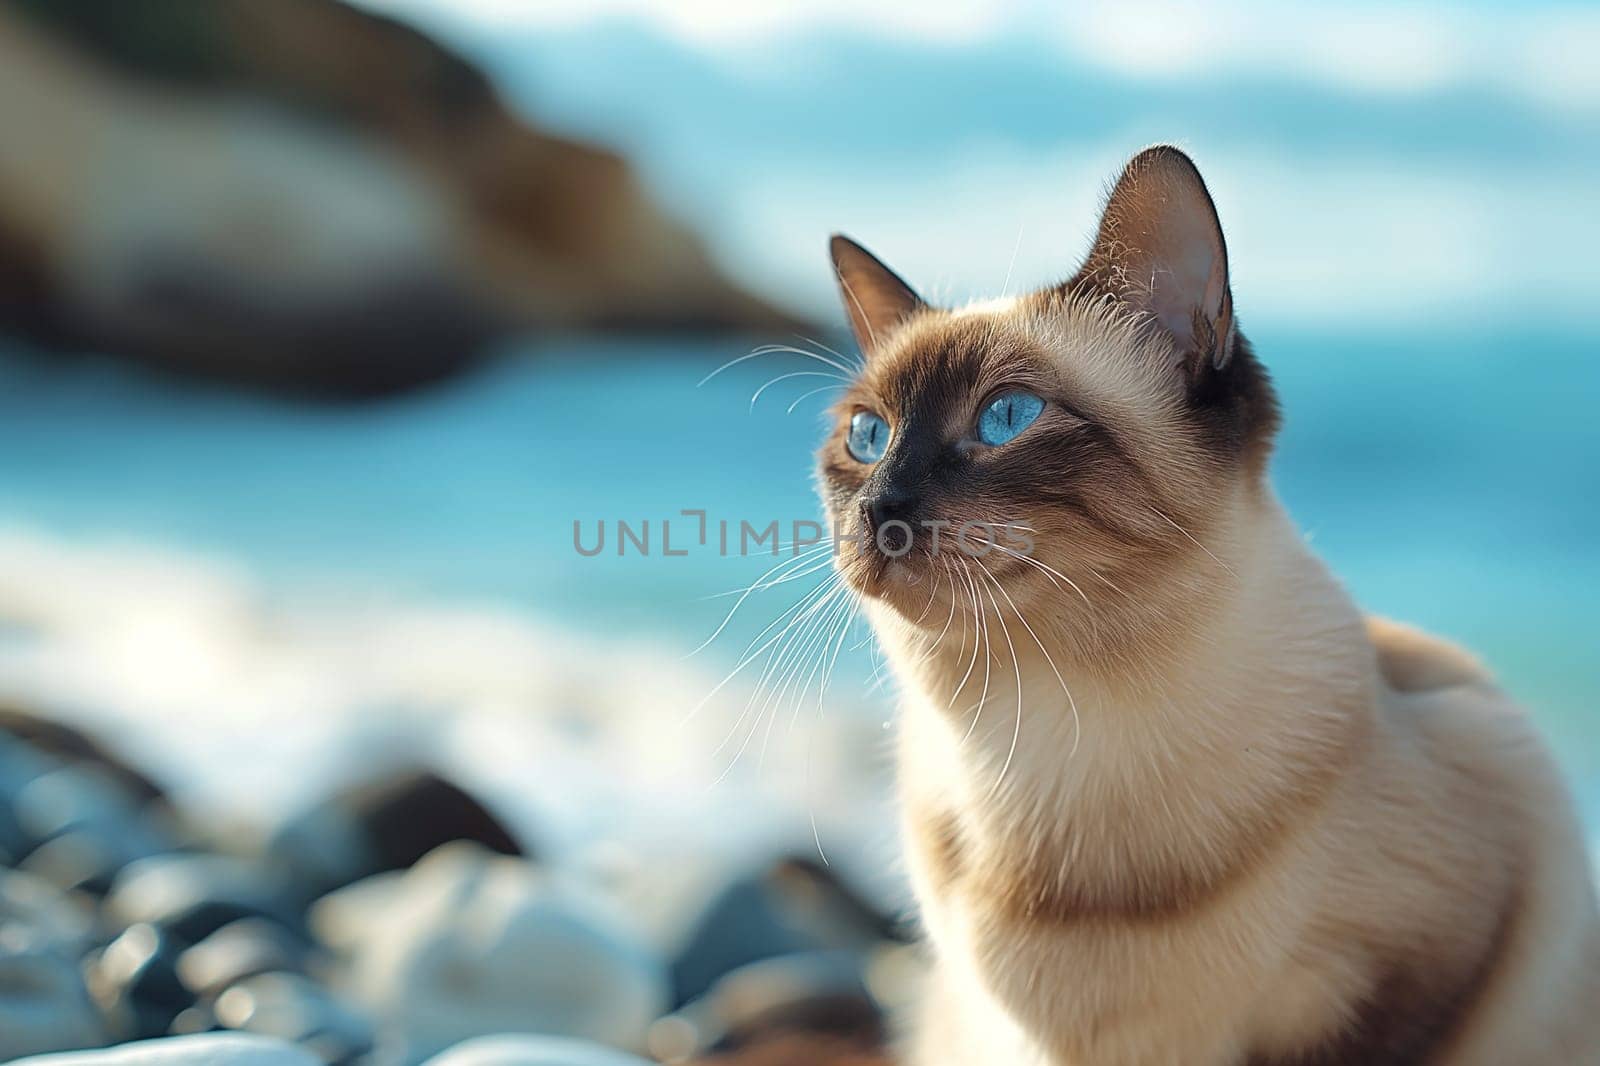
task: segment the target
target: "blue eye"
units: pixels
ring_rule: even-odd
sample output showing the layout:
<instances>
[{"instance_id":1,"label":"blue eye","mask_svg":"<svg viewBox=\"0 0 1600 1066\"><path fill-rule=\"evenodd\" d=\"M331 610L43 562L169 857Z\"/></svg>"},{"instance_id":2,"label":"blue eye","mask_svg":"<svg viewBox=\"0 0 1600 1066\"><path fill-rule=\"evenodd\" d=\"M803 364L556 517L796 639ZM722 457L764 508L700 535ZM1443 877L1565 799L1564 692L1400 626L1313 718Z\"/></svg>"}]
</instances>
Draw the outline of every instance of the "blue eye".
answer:
<instances>
[{"instance_id":1,"label":"blue eye","mask_svg":"<svg viewBox=\"0 0 1600 1066\"><path fill-rule=\"evenodd\" d=\"M1005 444L1017 437L1039 416L1045 405L1043 399L1031 393L1018 391L1003 394L990 403L981 414L978 423L978 437L984 443L992 446Z\"/></svg>"},{"instance_id":2,"label":"blue eye","mask_svg":"<svg viewBox=\"0 0 1600 1066\"><path fill-rule=\"evenodd\" d=\"M890 429L886 421L877 414L867 411L859 411L852 417L846 442L848 451L856 460L865 464L875 463L885 454L890 438Z\"/></svg>"}]
</instances>

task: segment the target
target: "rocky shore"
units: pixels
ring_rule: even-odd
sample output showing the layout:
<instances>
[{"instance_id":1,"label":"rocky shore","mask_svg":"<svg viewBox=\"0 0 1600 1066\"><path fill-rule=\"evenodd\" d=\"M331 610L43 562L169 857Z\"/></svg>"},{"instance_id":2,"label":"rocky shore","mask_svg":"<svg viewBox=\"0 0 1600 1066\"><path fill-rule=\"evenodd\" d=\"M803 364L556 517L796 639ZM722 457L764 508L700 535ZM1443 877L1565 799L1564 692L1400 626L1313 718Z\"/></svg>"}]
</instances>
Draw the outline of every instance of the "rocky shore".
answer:
<instances>
[{"instance_id":1,"label":"rocky shore","mask_svg":"<svg viewBox=\"0 0 1600 1066\"><path fill-rule=\"evenodd\" d=\"M540 130L508 108L487 78L466 60L402 23L331 0L165 0L128 6L85 0L8 0L0 5L0 278L0 329L56 351L101 351L188 374L331 397L372 396L438 380L485 356L500 338L530 331L626 327L771 330L788 317L725 279L696 237L655 205L626 161L609 152Z\"/></svg>"},{"instance_id":2,"label":"rocky shore","mask_svg":"<svg viewBox=\"0 0 1600 1066\"><path fill-rule=\"evenodd\" d=\"M784 855L726 872L663 950L620 903L631 893L650 893L645 871L571 869L552 861L463 788L427 767L392 770L328 794L305 809L242 831L176 805L150 777L79 731L13 707L0 710L0 1061L73 1050L48 1062L67 1064L297 1063L464 1066L612 1066L649 1061L743 1064L880 1063L887 1036L886 1005L903 998L916 970L903 923L814 857Z\"/></svg>"},{"instance_id":3,"label":"rocky shore","mask_svg":"<svg viewBox=\"0 0 1600 1066\"><path fill-rule=\"evenodd\" d=\"M908 996L918 969L896 870L882 722L841 694L824 717L807 714L763 751L735 755L750 688L732 684L704 700L719 675L663 649L585 636L518 614L443 604L291 603L236 572L190 557L0 533L0 1060L67 1052L66 1064L363 1064L367 1066L619 1066L640 1061L859 1066L882 1063L894 1007Z\"/></svg>"}]
</instances>

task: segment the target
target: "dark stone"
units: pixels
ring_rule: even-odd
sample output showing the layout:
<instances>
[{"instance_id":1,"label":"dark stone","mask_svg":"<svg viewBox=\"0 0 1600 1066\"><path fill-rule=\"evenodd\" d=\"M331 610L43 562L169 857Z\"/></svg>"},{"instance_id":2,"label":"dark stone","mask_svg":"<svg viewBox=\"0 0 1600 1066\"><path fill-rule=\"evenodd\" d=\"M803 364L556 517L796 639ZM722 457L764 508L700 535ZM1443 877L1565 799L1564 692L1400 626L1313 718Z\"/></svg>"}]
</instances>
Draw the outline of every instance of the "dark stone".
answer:
<instances>
[{"instance_id":1,"label":"dark stone","mask_svg":"<svg viewBox=\"0 0 1600 1066\"><path fill-rule=\"evenodd\" d=\"M26 858L16 863L19 868L65 890L86 892L101 897L109 890L117 873L133 858L105 834L86 831L69 831L42 844L28 852Z\"/></svg>"},{"instance_id":2,"label":"dark stone","mask_svg":"<svg viewBox=\"0 0 1600 1066\"><path fill-rule=\"evenodd\" d=\"M195 1003L195 997L179 980L176 969L178 950L171 937L150 924L140 923L130 926L88 962L86 970L90 992L123 1040L147 1039L167 1035L179 1015Z\"/></svg>"},{"instance_id":3,"label":"dark stone","mask_svg":"<svg viewBox=\"0 0 1600 1066\"><path fill-rule=\"evenodd\" d=\"M0 731L0 865L13 866L37 844L18 820L16 798L28 784L50 771L56 764L39 752Z\"/></svg>"},{"instance_id":4,"label":"dark stone","mask_svg":"<svg viewBox=\"0 0 1600 1066\"><path fill-rule=\"evenodd\" d=\"M20 876L0 871L0 1063L24 1056L100 1045L106 1037L99 1014L86 989L71 935L65 935L43 911L64 908L55 901L23 899L33 891L21 891Z\"/></svg>"},{"instance_id":5,"label":"dark stone","mask_svg":"<svg viewBox=\"0 0 1600 1066\"><path fill-rule=\"evenodd\" d=\"M84 889L99 895L107 891L116 873L130 862L173 849L175 842L159 825L159 820L115 777L96 764L82 763L54 768L33 778L15 792L12 802L13 818L24 834L23 868L65 889Z\"/></svg>"},{"instance_id":6,"label":"dark stone","mask_svg":"<svg viewBox=\"0 0 1600 1066\"><path fill-rule=\"evenodd\" d=\"M225 926L240 919L259 918L270 920L297 934L304 931L299 911L274 877L260 865L241 859L219 855L175 853L139 860L119 873L105 902L106 915L113 921L128 924L143 922L158 926L185 946L196 944Z\"/></svg>"},{"instance_id":7,"label":"dark stone","mask_svg":"<svg viewBox=\"0 0 1600 1066\"><path fill-rule=\"evenodd\" d=\"M141 805L165 799L165 790L141 770L114 753L88 734L56 720L42 717L14 707L0 706L0 734L6 734L24 743L35 750L69 763L94 765L112 778Z\"/></svg>"},{"instance_id":8,"label":"dark stone","mask_svg":"<svg viewBox=\"0 0 1600 1066\"><path fill-rule=\"evenodd\" d=\"M311 946L275 922L258 918L247 918L230 923L183 952L177 963L177 972L186 987L198 995L215 996L244 979L272 972L304 973L314 953Z\"/></svg>"},{"instance_id":9,"label":"dark stone","mask_svg":"<svg viewBox=\"0 0 1600 1066\"><path fill-rule=\"evenodd\" d=\"M810 1035L787 1035L732 1051L693 1061L692 1066L895 1066L896 1060L884 1052L863 1049L852 1042Z\"/></svg>"},{"instance_id":10,"label":"dark stone","mask_svg":"<svg viewBox=\"0 0 1600 1066\"><path fill-rule=\"evenodd\" d=\"M894 919L871 904L829 868L806 858L788 858L775 863L760 873L735 880L716 896L693 926L692 931L672 965L675 1001L678 1006L704 994L718 979L741 966L775 956L838 950L861 950L901 934Z\"/></svg>"},{"instance_id":11,"label":"dark stone","mask_svg":"<svg viewBox=\"0 0 1600 1066\"><path fill-rule=\"evenodd\" d=\"M807 1035L830 1038L866 1049L882 1048L887 1041L888 1032L882 1009L864 992L842 992L816 992L753 1014L741 1020L715 1047L716 1051L735 1050L784 1036Z\"/></svg>"},{"instance_id":12,"label":"dark stone","mask_svg":"<svg viewBox=\"0 0 1600 1066\"><path fill-rule=\"evenodd\" d=\"M882 1049L888 1036L884 1012L867 987L864 976L865 954L853 950L779 956L743 966L720 978L710 991L654 1024L649 1038L653 1052L675 1062L697 1054L729 1052L790 1036L824 1038L868 1050Z\"/></svg>"},{"instance_id":13,"label":"dark stone","mask_svg":"<svg viewBox=\"0 0 1600 1066\"><path fill-rule=\"evenodd\" d=\"M314 897L377 873L408 868L437 847L458 840L473 841L497 853L524 856L524 848L489 810L464 790L427 769L409 769L344 790L290 821L274 834L268 846L269 857L286 869L295 885Z\"/></svg>"},{"instance_id":14,"label":"dark stone","mask_svg":"<svg viewBox=\"0 0 1600 1066\"><path fill-rule=\"evenodd\" d=\"M337 1001L310 979L298 974L272 973L249 978L228 989L217 999L213 1010L218 1024L225 1028L273 1036L303 1045L332 1066L347 1063L373 1050L374 1032L371 1022Z\"/></svg>"}]
</instances>

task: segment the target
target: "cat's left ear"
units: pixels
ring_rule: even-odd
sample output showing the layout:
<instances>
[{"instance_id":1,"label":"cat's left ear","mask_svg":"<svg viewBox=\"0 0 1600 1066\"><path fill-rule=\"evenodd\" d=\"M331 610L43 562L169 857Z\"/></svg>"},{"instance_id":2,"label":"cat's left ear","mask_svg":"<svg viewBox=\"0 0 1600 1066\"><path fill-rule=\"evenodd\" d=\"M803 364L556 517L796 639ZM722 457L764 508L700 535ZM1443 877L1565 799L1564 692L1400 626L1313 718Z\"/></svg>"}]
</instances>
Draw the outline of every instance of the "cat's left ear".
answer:
<instances>
[{"instance_id":1,"label":"cat's left ear","mask_svg":"<svg viewBox=\"0 0 1600 1066\"><path fill-rule=\"evenodd\" d=\"M1209 366L1219 370L1226 367L1233 356L1234 328L1226 246L1213 201L1195 165L1183 152L1168 145L1145 150L1127 164L1109 197L1092 250L1073 285L1094 287L1147 314L1171 336L1182 355L1191 380Z\"/></svg>"},{"instance_id":2,"label":"cat's left ear","mask_svg":"<svg viewBox=\"0 0 1600 1066\"><path fill-rule=\"evenodd\" d=\"M835 234L830 241L830 253L840 288L840 293L860 350L869 357L901 323L927 305L901 278L860 245L843 235Z\"/></svg>"}]
</instances>

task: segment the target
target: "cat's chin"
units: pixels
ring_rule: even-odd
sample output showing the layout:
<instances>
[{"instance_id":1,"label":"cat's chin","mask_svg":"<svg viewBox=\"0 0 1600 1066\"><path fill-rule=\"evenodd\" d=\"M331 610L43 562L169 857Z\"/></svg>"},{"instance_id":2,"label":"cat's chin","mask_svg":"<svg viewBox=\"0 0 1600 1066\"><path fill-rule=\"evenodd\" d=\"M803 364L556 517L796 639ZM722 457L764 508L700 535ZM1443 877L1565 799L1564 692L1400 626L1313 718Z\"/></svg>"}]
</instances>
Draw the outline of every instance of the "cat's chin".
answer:
<instances>
[{"instance_id":1,"label":"cat's chin","mask_svg":"<svg viewBox=\"0 0 1600 1066\"><path fill-rule=\"evenodd\" d=\"M848 584L864 597L890 608L905 621L914 625L921 624L937 613L937 621L941 623L947 614L948 600L942 595L945 591L936 571L920 559L895 559L881 558L858 562L843 568L843 575Z\"/></svg>"}]
</instances>

